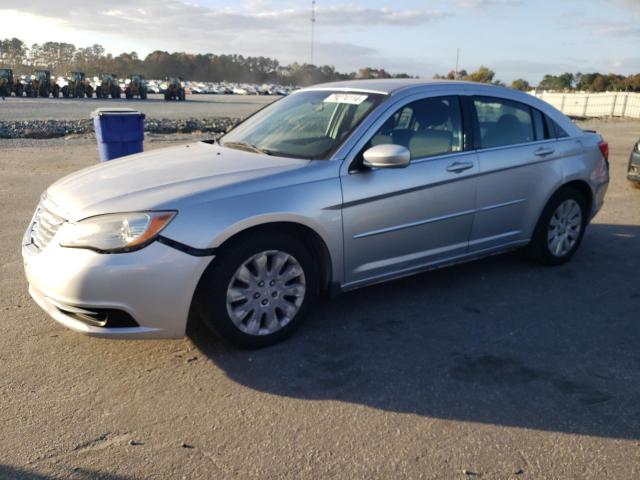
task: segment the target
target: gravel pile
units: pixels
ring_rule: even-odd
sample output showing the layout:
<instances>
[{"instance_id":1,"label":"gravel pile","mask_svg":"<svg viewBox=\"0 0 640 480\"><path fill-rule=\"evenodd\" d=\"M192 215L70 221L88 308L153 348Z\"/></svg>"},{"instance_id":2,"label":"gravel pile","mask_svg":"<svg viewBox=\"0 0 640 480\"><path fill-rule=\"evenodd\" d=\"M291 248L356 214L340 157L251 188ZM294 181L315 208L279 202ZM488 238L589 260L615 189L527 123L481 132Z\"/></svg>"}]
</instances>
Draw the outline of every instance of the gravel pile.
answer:
<instances>
[{"instance_id":1,"label":"gravel pile","mask_svg":"<svg viewBox=\"0 0 640 480\"><path fill-rule=\"evenodd\" d=\"M0 121L0 138L11 139L22 138L43 139L61 137L72 135L92 134L94 131L92 119L84 119L82 120L36 120L14 121ZM145 122L145 132L163 134L200 132L215 133L223 133L241 120L237 118L159 119L147 118Z\"/></svg>"}]
</instances>

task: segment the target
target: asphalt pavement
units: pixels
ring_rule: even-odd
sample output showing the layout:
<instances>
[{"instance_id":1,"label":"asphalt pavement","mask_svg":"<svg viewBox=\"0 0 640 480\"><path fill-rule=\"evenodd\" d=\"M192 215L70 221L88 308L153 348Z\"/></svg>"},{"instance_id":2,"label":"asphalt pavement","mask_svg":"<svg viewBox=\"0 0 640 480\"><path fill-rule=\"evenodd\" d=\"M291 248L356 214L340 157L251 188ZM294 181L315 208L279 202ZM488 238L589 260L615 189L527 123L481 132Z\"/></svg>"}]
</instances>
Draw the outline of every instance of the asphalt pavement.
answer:
<instances>
[{"instance_id":1,"label":"asphalt pavement","mask_svg":"<svg viewBox=\"0 0 640 480\"><path fill-rule=\"evenodd\" d=\"M579 252L569 264L554 268L537 266L515 252L346 293L329 303L320 303L297 334L285 343L259 351L239 351L218 342L198 328L186 340L126 341L94 339L69 331L46 316L28 296L20 255L20 240L41 192L56 178L97 161L97 150L91 139L0 141L0 204L3 208L0 250L0 479L107 479L330 478L636 479L640 474L640 192L624 179L630 149L640 135L640 122L591 121L587 127L601 131L610 142L612 179L605 205L588 230ZM189 136L151 137L147 149L187 141Z\"/></svg>"}]
</instances>

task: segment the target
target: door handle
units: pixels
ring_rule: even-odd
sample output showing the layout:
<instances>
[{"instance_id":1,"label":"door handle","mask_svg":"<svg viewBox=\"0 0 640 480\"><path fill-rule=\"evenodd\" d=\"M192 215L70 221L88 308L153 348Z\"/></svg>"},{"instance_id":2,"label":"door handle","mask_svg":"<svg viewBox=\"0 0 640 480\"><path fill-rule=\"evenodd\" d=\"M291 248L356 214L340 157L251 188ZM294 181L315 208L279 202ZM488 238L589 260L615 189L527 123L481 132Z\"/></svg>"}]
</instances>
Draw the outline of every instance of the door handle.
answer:
<instances>
[{"instance_id":1,"label":"door handle","mask_svg":"<svg viewBox=\"0 0 640 480\"><path fill-rule=\"evenodd\" d=\"M446 167L446 171L454 173L459 173L463 171L468 169L473 168L474 164L473 162L454 162Z\"/></svg>"},{"instance_id":2,"label":"door handle","mask_svg":"<svg viewBox=\"0 0 640 480\"><path fill-rule=\"evenodd\" d=\"M556 151L554 149L550 148L546 148L542 147L535 151L534 154L537 156L544 157L552 154Z\"/></svg>"}]
</instances>

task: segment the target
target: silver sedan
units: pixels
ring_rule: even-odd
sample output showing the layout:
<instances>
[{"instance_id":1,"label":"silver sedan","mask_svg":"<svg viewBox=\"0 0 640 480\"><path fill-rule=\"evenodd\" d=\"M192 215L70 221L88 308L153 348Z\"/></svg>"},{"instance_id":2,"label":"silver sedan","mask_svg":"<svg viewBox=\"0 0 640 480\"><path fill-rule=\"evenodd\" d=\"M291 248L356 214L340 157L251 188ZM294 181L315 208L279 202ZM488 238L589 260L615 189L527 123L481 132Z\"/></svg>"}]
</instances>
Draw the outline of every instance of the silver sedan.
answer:
<instances>
[{"instance_id":1,"label":"silver sedan","mask_svg":"<svg viewBox=\"0 0 640 480\"><path fill-rule=\"evenodd\" d=\"M607 143L596 133L583 131L553 107L529 95L508 89L471 83L404 80L372 80L326 84L300 90L258 112L217 141L202 142L135 155L80 171L55 182L43 195L24 237L22 251L31 295L44 310L67 327L95 336L134 338L183 337L189 321L202 321L222 338L243 347L259 347L278 342L296 330L314 299L441 266L525 247L535 260L551 266L568 261L578 248L589 222L602 206L609 179Z\"/></svg>"}]
</instances>

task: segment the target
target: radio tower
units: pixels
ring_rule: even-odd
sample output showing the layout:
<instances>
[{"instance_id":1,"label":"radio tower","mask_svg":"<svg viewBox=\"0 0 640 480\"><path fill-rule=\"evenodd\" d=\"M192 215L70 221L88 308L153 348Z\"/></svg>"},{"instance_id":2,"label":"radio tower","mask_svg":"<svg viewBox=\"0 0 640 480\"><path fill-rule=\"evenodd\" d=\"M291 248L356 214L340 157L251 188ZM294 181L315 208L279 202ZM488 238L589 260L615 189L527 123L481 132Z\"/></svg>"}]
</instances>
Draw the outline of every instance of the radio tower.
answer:
<instances>
[{"instance_id":1,"label":"radio tower","mask_svg":"<svg viewBox=\"0 0 640 480\"><path fill-rule=\"evenodd\" d=\"M315 17L315 12L316 0L312 0L311 5L311 37L310 60L310 64L313 65L314 63L314 31L316 18Z\"/></svg>"}]
</instances>

